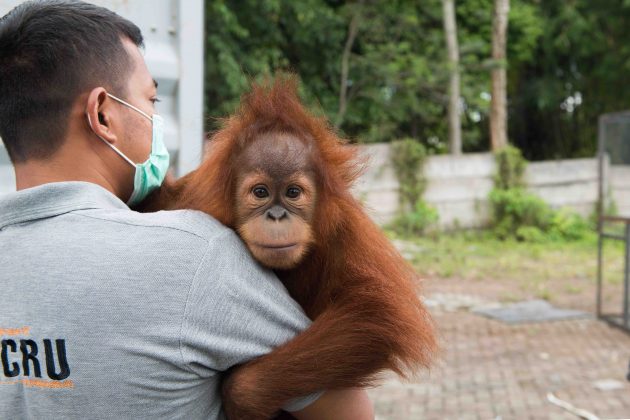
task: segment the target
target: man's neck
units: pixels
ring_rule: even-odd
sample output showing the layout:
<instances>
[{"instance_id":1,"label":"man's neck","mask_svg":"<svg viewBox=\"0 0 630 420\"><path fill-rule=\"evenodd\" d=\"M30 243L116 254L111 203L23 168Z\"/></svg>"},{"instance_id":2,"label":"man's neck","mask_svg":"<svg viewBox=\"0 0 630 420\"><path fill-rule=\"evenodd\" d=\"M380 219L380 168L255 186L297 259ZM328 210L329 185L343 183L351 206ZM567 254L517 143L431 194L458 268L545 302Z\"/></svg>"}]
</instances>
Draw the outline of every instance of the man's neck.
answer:
<instances>
[{"instance_id":1,"label":"man's neck","mask_svg":"<svg viewBox=\"0 0 630 420\"><path fill-rule=\"evenodd\" d=\"M120 193L113 183L108 180L107 176L96 168L92 167L89 171L82 170L86 166L70 162L65 159L57 158L57 159L45 161L39 161L32 160L27 162L14 165L16 184L16 189L21 190L53 182L76 181L90 182L101 186L116 195Z\"/></svg>"}]
</instances>

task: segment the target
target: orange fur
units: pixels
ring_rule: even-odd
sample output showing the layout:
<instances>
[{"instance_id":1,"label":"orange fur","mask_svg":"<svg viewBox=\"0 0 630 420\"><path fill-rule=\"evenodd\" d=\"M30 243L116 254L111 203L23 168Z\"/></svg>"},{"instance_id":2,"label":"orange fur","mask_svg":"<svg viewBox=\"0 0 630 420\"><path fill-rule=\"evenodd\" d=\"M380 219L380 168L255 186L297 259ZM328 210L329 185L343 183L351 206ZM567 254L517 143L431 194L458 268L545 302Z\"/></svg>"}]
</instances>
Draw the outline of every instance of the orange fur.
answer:
<instances>
[{"instance_id":1,"label":"orange fur","mask_svg":"<svg viewBox=\"0 0 630 420\"><path fill-rule=\"evenodd\" d=\"M235 179L239 169L232 166L235 157L260 133L289 132L312 143L318 181L318 200L313 228L316 244L297 268L276 272L291 294L314 321L309 329L272 352L234 370L224 386L224 403L229 416L241 418L268 418L288 400L324 389L347 388L374 384L378 373L389 369L403 376L430 365L437 347L432 320L419 299L414 271L366 214L361 205L350 193L351 184L359 174L362 166L355 148L341 141L324 119L313 116L300 104L294 79L283 77L270 84L256 85L243 97L240 110L226 121L223 128L213 136L209 155L198 169L172 184L165 185L150 201L148 208L184 208L204 211L234 229Z\"/></svg>"}]
</instances>

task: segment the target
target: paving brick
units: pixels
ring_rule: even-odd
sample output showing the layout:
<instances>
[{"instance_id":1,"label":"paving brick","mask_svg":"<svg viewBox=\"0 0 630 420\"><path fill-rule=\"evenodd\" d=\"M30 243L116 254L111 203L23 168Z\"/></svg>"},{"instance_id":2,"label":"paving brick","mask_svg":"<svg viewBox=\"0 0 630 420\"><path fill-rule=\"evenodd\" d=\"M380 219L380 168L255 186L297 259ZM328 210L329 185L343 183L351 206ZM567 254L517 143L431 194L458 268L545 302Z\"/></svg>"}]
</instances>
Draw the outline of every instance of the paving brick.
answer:
<instances>
[{"instance_id":1,"label":"paving brick","mask_svg":"<svg viewBox=\"0 0 630 420\"><path fill-rule=\"evenodd\" d=\"M578 407L592 412L601 418L630 418L630 383L625 378L630 358L630 336L595 319L586 319L518 325L506 325L465 311L453 312L441 312L436 309L433 313L441 335L444 354L441 364L429 373L421 374L413 383L405 383L390 375L384 385L370 390L378 420L417 419L493 419L499 415L504 419L575 419L573 415L547 401L548 392ZM621 389L599 390L592 384L603 380L619 381L623 385Z\"/></svg>"}]
</instances>

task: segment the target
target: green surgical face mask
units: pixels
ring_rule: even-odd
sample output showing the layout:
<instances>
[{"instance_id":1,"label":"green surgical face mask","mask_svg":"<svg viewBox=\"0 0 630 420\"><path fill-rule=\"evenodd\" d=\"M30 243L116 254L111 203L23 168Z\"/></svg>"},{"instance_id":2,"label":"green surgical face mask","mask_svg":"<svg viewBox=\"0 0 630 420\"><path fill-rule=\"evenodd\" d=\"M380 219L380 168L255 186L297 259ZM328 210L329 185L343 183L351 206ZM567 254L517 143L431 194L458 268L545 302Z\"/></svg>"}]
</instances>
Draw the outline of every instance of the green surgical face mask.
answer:
<instances>
[{"instance_id":1,"label":"green surgical face mask","mask_svg":"<svg viewBox=\"0 0 630 420\"><path fill-rule=\"evenodd\" d=\"M97 136L131 165L135 167L134 188L132 193L127 203L130 207L139 203L146 198L148 194L160 186L164 179L168 170L170 157L167 149L163 141L164 134L162 117L156 114L150 116L136 107L108 93L109 97L130 108L139 113L152 122L152 143L150 156L145 162L137 164L131 160L117 148L98 135ZM89 124L92 129L92 125L89 115L87 115Z\"/></svg>"}]
</instances>

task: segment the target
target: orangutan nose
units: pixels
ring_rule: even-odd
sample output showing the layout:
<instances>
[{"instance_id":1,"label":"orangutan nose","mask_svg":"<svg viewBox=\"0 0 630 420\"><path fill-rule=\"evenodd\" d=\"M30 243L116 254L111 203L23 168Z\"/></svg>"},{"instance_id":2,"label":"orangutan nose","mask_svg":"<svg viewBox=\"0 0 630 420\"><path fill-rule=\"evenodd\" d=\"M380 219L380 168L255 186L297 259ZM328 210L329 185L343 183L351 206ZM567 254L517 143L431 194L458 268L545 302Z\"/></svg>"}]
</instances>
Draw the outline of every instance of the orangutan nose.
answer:
<instances>
[{"instance_id":1,"label":"orangutan nose","mask_svg":"<svg viewBox=\"0 0 630 420\"><path fill-rule=\"evenodd\" d=\"M283 220L281 219L288 217L288 214L286 210L280 206L276 205L266 211L267 218L268 218L275 221Z\"/></svg>"}]
</instances>

